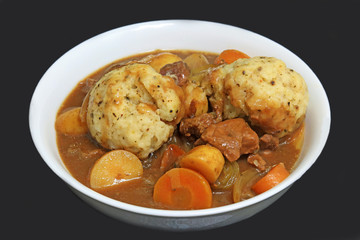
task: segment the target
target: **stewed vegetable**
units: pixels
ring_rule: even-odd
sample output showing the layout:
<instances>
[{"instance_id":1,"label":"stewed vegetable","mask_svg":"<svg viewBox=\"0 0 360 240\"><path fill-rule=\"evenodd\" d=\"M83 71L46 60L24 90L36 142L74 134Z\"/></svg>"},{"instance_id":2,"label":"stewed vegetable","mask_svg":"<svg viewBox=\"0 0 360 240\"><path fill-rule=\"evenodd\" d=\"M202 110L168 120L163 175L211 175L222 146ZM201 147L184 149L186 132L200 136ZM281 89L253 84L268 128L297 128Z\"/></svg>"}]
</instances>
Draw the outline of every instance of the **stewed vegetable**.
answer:
<instances>
[{"instance_id":1,"label":"stewed vegetable","mask_svg":"<svg viewBox=\"0 0 360 240\"><path fill-rule=\"evenodd\" d=\"M291 172L300 154L304 138L304 122L308 98L306 85L301 76L278 59L270 57L250 57L239 50L227 49L219 54L181 50L165 52L159 51L132 56L109 64L91 74L79 83L60 108L55 124L59 152L65 165L76 179L93 190L117 200L146 207L168 209L200 209L220 206L245 200L270 189L285 179Z\"/></svg>"}]
</instances>

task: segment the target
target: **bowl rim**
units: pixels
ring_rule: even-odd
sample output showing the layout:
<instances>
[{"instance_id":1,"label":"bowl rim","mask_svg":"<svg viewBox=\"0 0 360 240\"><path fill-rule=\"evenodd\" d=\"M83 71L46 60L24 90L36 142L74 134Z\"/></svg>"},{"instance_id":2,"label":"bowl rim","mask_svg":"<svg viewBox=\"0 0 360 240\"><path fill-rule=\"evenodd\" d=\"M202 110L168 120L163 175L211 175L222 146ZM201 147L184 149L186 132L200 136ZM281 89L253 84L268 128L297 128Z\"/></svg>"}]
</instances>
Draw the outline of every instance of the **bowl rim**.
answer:
<instances>
[{"instance_id":1,"label":"bowl rim","mask_svg":"<svg viewBox=\"0 0 360 240\"><path fill-rule=\"evenodd\" d=\"M248 30L239 27L221 23L199 20L182 20L174 19L172 20L161 20L144 22L132 24L120 27L104 32L86 40L74 47L64 54L50 66L38 83L33 94L30 104L29 117L29 122L30 130L33 142L45 163L49 166L51 170L70 186L85 195L89 197L112 207L139 214L146 215L175 218L182 217L197 217L221 214L248 207L264 200L287 188L299 179L313 164L319 156L326 143L329 134L331 117L329 101L323 88L320 81L313 72L301 59L291 52L296 57L304 64L308 67L308 69L322 89L319 90L323 92L324 102L327 103L324 110L325 114L324 125L322 130L323 134L316 148L313 153L313 158L303 167L291 173L289 177L273 188L261 194L240 202L218 207L196 210L171 210L157 209L133 205L109 198L87 187L76 180L67 170L58 168L53 161L49 160L49 152L40 143L37 139L41 138L40 134L35 130L39 128L37 123L35 114L38 109L37 105L40 100L40 91L43 91L43 81L58 61L63 58L68 54L85 45L93 41L110 36L120 31L138 30L149 28L174 27L181 25L192 23L196 23L207 27L222 28L230 28L236 31L243 31L256 37L265 39L290 52L288 49L268 38Z\"/></svg>"}]
</instances>

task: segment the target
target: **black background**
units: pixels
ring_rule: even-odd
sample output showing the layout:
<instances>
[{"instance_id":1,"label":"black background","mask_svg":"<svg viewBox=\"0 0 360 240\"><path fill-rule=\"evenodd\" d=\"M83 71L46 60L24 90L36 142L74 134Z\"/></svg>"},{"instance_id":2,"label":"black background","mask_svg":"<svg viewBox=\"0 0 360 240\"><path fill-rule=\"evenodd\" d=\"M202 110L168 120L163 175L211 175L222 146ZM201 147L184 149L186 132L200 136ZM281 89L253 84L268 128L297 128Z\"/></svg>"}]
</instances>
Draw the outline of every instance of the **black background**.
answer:
<instances>
[{"instance_id":1,"label":"black background","mask_svg":"<svg viewBox=\"0 0 360 240\"><path fill-rule=\"evenodd\" d=\"M22 1L0 0L0 39L1 79L2 127L1 203L2 233L13 238L20 236L42 239L49 238L94 239L155 237L173 239L193 238L278 239L360 239L360 208L358 139L359 119L359 36L358 1L242 1L120 1ZM219 22L241 27L263 35L283 45L301 58L311 67L322 83L328 95L332 113L331 131L324 150L312 168L281 198L267 209L244 221L226 227L205 231L186 233L172 233L136 227L110 218L95 210L74 195L66 185L43 162L32 142L28 125L28 112L32 93L41 77L54 61L71 48L89 38L108 30L133 23L162 19L195 19Z\"/></svg>"}]
</instances>

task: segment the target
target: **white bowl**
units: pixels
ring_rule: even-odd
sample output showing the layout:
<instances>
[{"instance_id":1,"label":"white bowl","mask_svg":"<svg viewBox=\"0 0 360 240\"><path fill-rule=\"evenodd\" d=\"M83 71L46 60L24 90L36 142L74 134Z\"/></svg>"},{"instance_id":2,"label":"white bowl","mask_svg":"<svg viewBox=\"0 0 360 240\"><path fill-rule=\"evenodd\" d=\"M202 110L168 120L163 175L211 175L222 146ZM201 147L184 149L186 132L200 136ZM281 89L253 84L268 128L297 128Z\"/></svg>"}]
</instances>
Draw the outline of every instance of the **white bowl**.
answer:
<instances>
[{"instance_id":1,"label":"white bowl","mask_svg":"<svg viewBox=\"0 0 360 240\"><path fill-rule=\"evenodd\" d=\"M50 67L39 82L31 99L29 118L30 128L33 140L40 154L49 167L62 179L63 179L78 196L97 209L106 214L125 222L148 227L169 230L193 230L208 229L228 225L246 219L267 207L285 193L287 189L307 171L316 160L325 145L330 127L330 108L326 94L319 80L310 68L299 58L287 49L267 38L243 29L227 25L211 22L188 20L166 20L141 23L118 28L96 36L78 45L66 53ZM152 209L128 204L111 199L92 190L74 179L64 165L58 153L54 124L57 111L65 98L80 80L101 67L115 60L134 54L160 49L183 49L219 52L229 48L241 50L251 56L272 56L283 60L288 66L301 74L307 83L310 97L307 114L304 146L297 167L286 180L268 191L245 201L225 206L201 210L188 210L180 211Z\"/></svg>"}]
</instances>

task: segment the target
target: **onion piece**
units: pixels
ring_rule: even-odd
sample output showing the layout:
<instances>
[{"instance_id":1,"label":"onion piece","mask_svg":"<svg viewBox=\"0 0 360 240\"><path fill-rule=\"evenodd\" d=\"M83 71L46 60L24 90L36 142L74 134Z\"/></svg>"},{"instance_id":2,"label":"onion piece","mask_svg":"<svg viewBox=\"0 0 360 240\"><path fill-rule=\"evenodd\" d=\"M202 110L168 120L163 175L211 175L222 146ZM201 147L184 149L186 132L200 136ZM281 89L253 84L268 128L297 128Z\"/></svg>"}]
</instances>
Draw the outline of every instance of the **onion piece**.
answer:
<instances>
[{"instance_id":1,"label":"onion piece","mask_svg":"<svg viewBox=\"0 0 360 240\"><path fill-rule=\"evenodd\" d=\"M227 160L226 159L223 169L218 178L212 186L213 189L216 190L224 190L228 189L234 184L237 177L240 173L240 170L239 165L237 161L231 162Z\"/></svg>"},{"instance_id":2,"label":"onion piece","mask_svg":"<svg viewBox=\"0 0 360 240\"><path fill-rule=\"evenodd\" d=\"M239 174L238 175L233 185L233 199L234 203L239 202L245 199L249 198L249 196L244 194L247 192L243 190L247 189L246 188L249 182L253 182L251 181L256 179L255 178L259 176L259 172L254 168L251 168Z\"/></svg>"}]
</instances>

